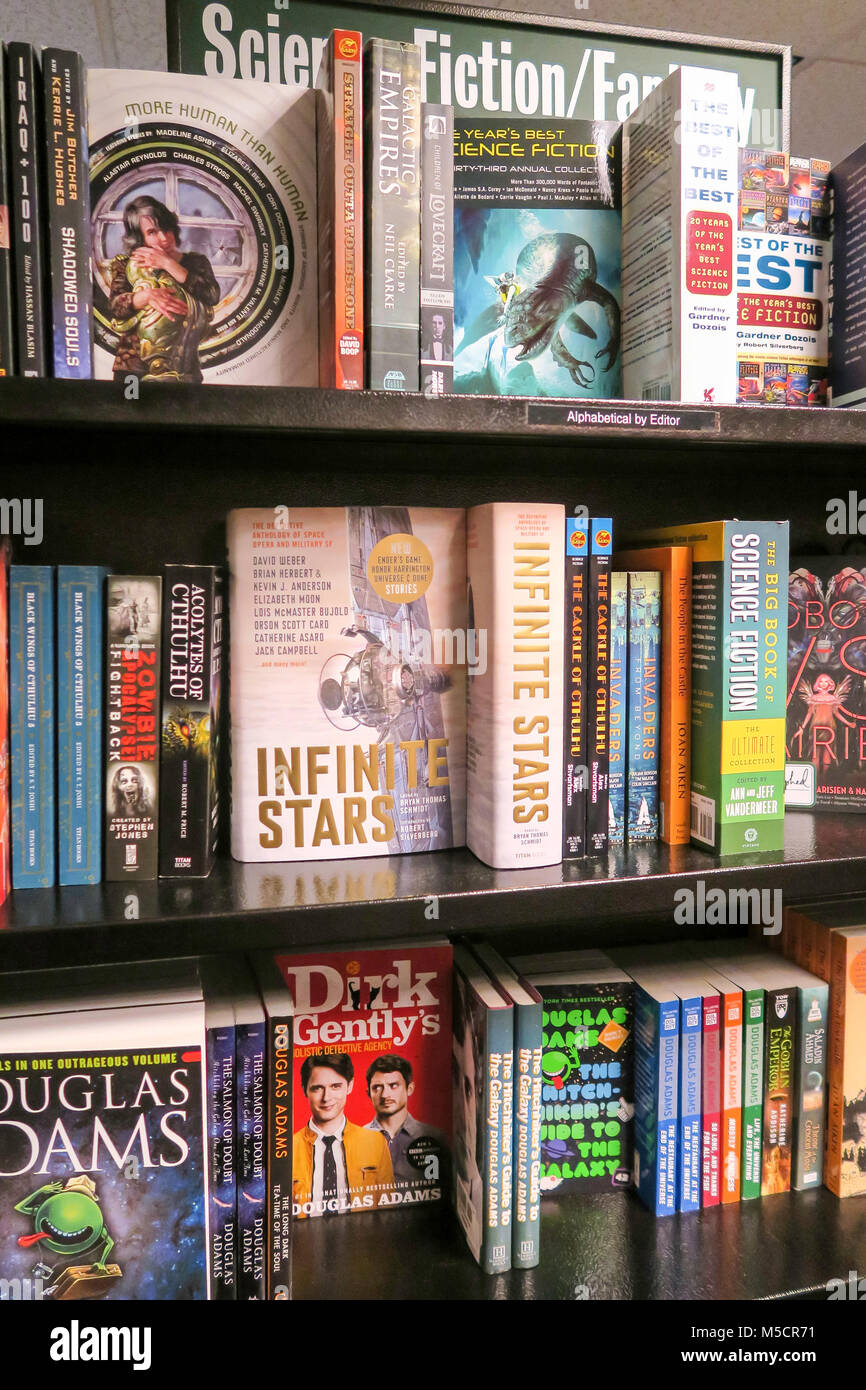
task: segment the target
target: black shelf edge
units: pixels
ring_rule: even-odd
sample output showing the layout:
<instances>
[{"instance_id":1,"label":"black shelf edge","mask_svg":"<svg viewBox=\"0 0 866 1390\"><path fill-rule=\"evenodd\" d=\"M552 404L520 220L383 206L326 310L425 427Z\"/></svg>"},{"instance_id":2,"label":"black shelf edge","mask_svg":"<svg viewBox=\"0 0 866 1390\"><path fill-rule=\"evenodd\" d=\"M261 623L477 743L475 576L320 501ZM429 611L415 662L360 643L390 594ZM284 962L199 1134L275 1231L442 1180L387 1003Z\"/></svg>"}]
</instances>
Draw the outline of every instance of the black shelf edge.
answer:
<instances>
[{"instance_id":1,"label":"black shelf edge","mask_svg":"<svg viewBox=\"0 0 866 1390\"><path fill-rule=\"evenodd\" d=\"M242 864L220 859L207 880L104 884L85 887L14 891L0 909L0 970L73 964L87 958L116 961L290 945L324 947L348 940L396 940L483 933L517 949L526 949L538 928L545 927L545 946L616 944L645 938L650 922L659 938L701 934L701 923L683 921L683 889L700 899L712 889L780 892L784 902L866 893L866 820L857 815L797 813L786 817L786 850L780 854L719 859L687 846L672 848L659 843L541 869L494 872L465 850L393 857L280 864ZM763 899L768 914L777 910L778 898ZM709 923L704 933L718 935L718 925ZM731 924L735 935L744 933L745 925Z\"/></svg>"},{"instance_id":2,"label":"black shelf edge","mask_svg":"<svg viewBox=\"0 0 866 1390\"><path fill-rule=\"evenodd\" d=\"M408 433L467 440L502 437L589 444L610 440L643 448L715 444L749 446L763 443L783 446L862 448L866 440L866 414L858 411L797 407L708 406L600 400L538 400L508 397L452 396L431 400L419 395L279 387L143 384L139 400L126 400L122 386L113 382L0 378L0 424L56 430L83 429L228 431L237 434L268 431L322 435L348 432L373 438ZM694 428L657 427L642 428L558 422L567 408L615 415L636 410L648 414L683 416ZM539 413L551 423L536 423Z\"/></svg>"}]
</instances>

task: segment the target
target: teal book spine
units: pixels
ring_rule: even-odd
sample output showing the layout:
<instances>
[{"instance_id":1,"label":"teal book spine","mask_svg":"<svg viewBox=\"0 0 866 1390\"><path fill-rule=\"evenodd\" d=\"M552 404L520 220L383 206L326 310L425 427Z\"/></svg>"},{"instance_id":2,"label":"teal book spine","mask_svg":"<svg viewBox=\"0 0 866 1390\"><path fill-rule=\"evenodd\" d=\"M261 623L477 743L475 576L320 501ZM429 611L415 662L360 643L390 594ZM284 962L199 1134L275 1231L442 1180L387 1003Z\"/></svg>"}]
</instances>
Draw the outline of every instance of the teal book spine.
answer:
<instances>
[{"instance_id":1,"label":"teal book spine","mask_svg":"<svg viewBox=\"0 0 866 1390\"><path fill-rule=\"evenodd\" d=\"M58 881L62 886L99 883L102 873L102 810L104 583L107 571L99 566L59 566L57 574L57 793Z\"/></svg>"},{"instance_id":2,"label":"teal book spine","mask_svg":"<svg viewBox=\"0 0 866 1390\"><path fill-rule=\"evenodd\" d=\"M10 734L13 888L49 887L56 882L55 797L55 745L54 576L52 567L15 565L10 568Z\"/></svg>"}]
</instances>

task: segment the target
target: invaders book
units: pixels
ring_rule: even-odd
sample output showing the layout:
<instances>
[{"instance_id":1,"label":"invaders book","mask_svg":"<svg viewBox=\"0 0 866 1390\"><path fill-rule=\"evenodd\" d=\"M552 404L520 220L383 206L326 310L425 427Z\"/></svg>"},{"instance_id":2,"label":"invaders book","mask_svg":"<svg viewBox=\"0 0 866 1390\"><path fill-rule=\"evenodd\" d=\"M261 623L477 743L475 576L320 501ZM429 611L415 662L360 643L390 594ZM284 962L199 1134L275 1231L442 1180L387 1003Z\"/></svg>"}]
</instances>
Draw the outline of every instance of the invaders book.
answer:
<instances>
[{"instance_id":1,"label":"invaders book","mask_svg":"<svg viewBox=\"0 0 866 1390\"><path fill-rule=\"evenodd\" d=\"M658 571L629 571L628 576L628 671L627 680L628 702L627 741L627 838L631 842L658 839L658 779L660 740L660 634L661 576Z\"/></svg>"},{"instance_id":2,"label":"invaders book","mask_svg":"<svg viewBox=\"0 0 866 1390\"><path fill-rule=\"evenodd\" d=\"M102 875L103 824L102 803L102 761L104 749L103 715L104 589L107 571L100 566L59 566L57 572L57 793L58 879L60 885L100 882Z\"/></svg>"},{"instance_id":3,"label":"invaders book","mask_svg":"<svg viewBox=\"0 0 866 1390\"><path fill-rule=\"evenodd\" d=\"M52 566L14 566L10 566L9 637L9 689L12 846L12 883L15 888L48 887L56 882L55 777L55 646L54 642L55 578Z\"/></svg>"},{"instance_id":4,"label":"invaders book","mask_svg":"<svg viewBox=\"0 0 866 1390\"><path fill-rule=\"evenodd\" d=\"M42 69L46 183L49 335L52 372L56 378L90 379L93 374L91 248L85 65L79 53L46 47L42 54Z\"/></svg>"},{"instance_id":5,"label":"invaders book","mask_svg":"<svg viewBox=\"0 0 866 1390\"><path fill-rule=\"evenodd\" d=\"M320 386L346 390L364 389L364 295L362 38L356 30L334 29L325 45L316 81L317 109L318 238Z\"/></svg>"},{"instance_id":6,"label":"invaders book","mask_svg":"<svg viewBox=\"0 0 866 1390\"><path fill-rule=\"evenodd\" d=\"M105 666L106 709L105 728L106 751L104 774L105 854L105 880L116 881L157 878L158 860L159 746L162 581L160 576L110 575L106 581Z\"/></svg>"},{"instance_id":7,"label":"invaders book","mask_svg":"<svg viewBox=\"0 0 866 1390\"><path fill-rule=\"evenodd\" d=\"M564 703L563 859L582 857L586 852L587 736L588 622L587 562L589 549L589 519L567 516L565 524Z\"/></svg>"},{"instance_id":8,"label":"invaders book","mask_svg":"<svg viewBox=\"0 0 866 1390\"><path fill-rule=\"evenodd\" d=\"M42 133L42 90L38 59L31 44L13 42L6 46L6 108L10 158L10 238L13 272L13 297L15 309L15 354L18 374L24 376L45 376L48 372L49 355L46 328L46 285L44 223L44 147Z\"/></svg>"}]
</instances>

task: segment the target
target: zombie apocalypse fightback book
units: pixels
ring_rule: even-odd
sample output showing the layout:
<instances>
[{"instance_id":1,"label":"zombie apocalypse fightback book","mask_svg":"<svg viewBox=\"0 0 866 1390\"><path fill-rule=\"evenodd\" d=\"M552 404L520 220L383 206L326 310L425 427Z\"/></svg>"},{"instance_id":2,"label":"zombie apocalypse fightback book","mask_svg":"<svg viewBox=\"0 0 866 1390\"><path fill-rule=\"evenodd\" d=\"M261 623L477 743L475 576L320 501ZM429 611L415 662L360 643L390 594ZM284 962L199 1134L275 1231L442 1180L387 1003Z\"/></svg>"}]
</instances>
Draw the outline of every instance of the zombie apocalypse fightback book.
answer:
<instances>
[{"instance_id":1,"label":"zombie apocalypse fightback book","mask_svg":"<svg viewBox=\"0 0 866 1390\"><path fill-rule=\"evenodd\" d=\"M461 510L395 507L289 508L280 506L231 512L228 519L231 624L232 855L242 861L310 860L427 851L465 843L465 679L469 654L466 649L465 513Z\"/></svg>"},{"instance_id":2,"label":"zombie apocalypse fightback book","mask_svg":"<svg viewBox=\"0 0 866 1390\"><path fill-rule=\"evenodd\" d=\"M106 700L104 789L105 793L105 880L156 879L158 863L158 808L159 804L161 576L109 576L106 582L105 663Z\"/></svg>"},{"instance_id":3,"label":"zombie apocalypse fightback book","mask_svg":"<svg viewBox=\"0 0 866 1390\"><path fill-rule=\"evenodd\" d=\"M100 379L135 377L141 380L309 386L318 385L318 336L315 94L296 87L131 70L91 70L88 75L95 374Z\"/></svg>"},{"instance_id":4,"label":"zombie apocalypse fightback book","mask_svg":"<svg viewBox=\"0 0 866 1390\"><path fill-rule=\"evenodd\" d=\"M454 258L455 322L454 389L455 393L610 398L621 395L620 314L621 248L621 151L617 124L574 120L535 121L520 119L495 124L459 119L455 121L454 158L455 243Z\"/></svg>"}]
</instances>

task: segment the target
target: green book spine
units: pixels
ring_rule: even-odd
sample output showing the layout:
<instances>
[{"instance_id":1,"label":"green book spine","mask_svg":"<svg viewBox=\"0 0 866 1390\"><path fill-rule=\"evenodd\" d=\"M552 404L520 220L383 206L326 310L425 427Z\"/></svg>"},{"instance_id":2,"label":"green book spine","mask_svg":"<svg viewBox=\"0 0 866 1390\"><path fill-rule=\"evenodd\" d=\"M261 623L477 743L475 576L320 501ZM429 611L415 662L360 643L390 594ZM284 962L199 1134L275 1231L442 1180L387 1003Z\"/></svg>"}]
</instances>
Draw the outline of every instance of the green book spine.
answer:
<instances>
[{"instance_id":1,"label":"green book spine","mask_svg":"<svg viewBox=\"0 0 866 1390\"><path fill-rule=\"evenodd\" d=\"M762 988L743 988L743 1062L742 1109L741 1201L760 1197L761 1189L764 1043L764 1022L765 994Z\"/></svg>"}]
</instances>

